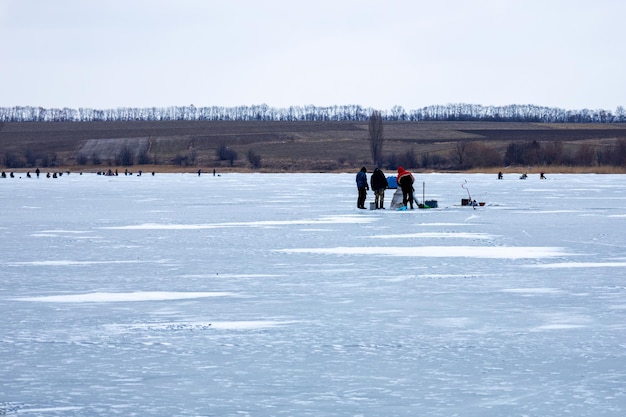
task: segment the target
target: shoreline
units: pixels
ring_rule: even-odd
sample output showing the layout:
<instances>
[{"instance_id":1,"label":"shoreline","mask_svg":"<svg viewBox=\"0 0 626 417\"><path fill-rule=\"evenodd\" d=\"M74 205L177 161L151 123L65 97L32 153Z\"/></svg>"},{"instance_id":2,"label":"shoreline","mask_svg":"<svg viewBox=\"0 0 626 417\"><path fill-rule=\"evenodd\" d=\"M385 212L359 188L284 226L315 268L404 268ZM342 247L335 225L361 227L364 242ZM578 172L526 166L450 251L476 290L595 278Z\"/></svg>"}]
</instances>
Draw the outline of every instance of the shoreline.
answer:
<instances>
[{"instance_id":1,"label":"shoreline","mask_svg":"<svg viewBox=\"0 0 626 417\"><path fill-rule=\"evenodd\" d=\"M507 167L486 168L463 170L450 170L410 169L411 172L418 174L432 173L451 174L457 173L478 174L492 174L497 175L500 171L504 174L519 174L526 173L530 175L543 173L548 174L626 174L626 168L610 166L596 167L573 167L565 166L531 167L511 166ZM200 169L202 175L213 175L213 167L183 167L168 165L134 165L129 167L109 166L104 167L90 166L63 166L43 168L39 167L40 175L59 173L85 173L93 174L104 173L117 170L119 175L123 175L126 170L134 175L141 171L145 175L151 175L152 172L161 174L166 173L197 174ZM267 174L312 173L326 173L330 174L349 173L354 173L358 171L350 169L330 170L288 170L256 169L237 167L215 167L216 174L235 173L263 173ZM32 176L38 167L13 169L5 168L0 171L8 175L12 172L16 175L25 175L30 172ZM383 172L388 176L396 170L382 168ZM374 171L373 163L371 168L365 165L369 172Z\"/></svg>"}]
</instances>

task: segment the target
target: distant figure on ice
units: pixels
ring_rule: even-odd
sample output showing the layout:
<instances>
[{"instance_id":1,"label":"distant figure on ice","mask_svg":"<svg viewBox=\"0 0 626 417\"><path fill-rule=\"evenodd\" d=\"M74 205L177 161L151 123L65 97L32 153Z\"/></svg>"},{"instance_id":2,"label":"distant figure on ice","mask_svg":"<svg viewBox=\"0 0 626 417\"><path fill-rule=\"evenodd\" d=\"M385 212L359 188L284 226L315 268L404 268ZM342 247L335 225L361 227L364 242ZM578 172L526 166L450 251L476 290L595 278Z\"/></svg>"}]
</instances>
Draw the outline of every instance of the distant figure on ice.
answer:
<instances>
[{"instance_id":1,"label":"distant figure on ice","mask_svg":"<svg viewBox=\"0 0 626 417\"><path fill-rule=\"evenodd\" d=\"M546 179L544 172L541 172L540 175L540 179Z\"/></svg>"},{"instance_id":2,"label":"distant figure on ice","mask_svg":"<svg viewBox=\"0 0 626 417\"><path fill-rule=\"evenodd\" d=\"M374 192L375 198L375 203L376 209L384 209L384 196L385 190L388 186L388 182L386 177L383 172L379 168L375 168L370 178L371 188Z\"/></svg>"},{"instance_id":3,"label":"distant figure on ice","mask_svg":"<svg viewBox=\"0 0 626 417\"><path fill-rule=\"evenodd\" d=\"M500 171L498 174L498 180L502 180L503 178L503 173Z\"/></svg>"},{"instance_id":4,"label":"distant figure on ice","mask_svg":"<svg viewBox=\"0 0 626 417\"><path fill-rule=\"evenodd\" d=\"M360 209L365 209L365 205L364 207L367 191L369 189L366 172L368 171L363 166L356 176L356 183L358 191L357 207Z\"/></svg>"},{"instance_id":5,"label":"distant figure on ice","mask_svg":"<svg viewBox=\"0 0 626 417\"><path fill-rule=\"evenodd\" d=\"M520 179L524 180L527 179L527 174L526 172L520 176Z\"/></svg>"},{"instance_id":6,"label":"distant figure on ice","mask_svg":"<svg viewBox=\"0 0 626 417\"><path fill-rule=\"evenodd\" d=\"M200 168L197 172L198 176L201 176L202 171Z\"/></svg>"},{"instance_id":7,"label":"distant figure on ice","mask_svg":"<svg viewBox=\"0 0 626 417\"><path fill-rule=\"evenodd\" d=\"M38 167L35 171L37 179L38 177L39 179L40 172L39 168Z\"/></svg>"},{"instance_id":8,"label":"distant figure on ice","mask_svg":"<svg viewBox=\"0 0 626 417\"><path fill-rule=\"evenodd\" d=\"M413 209L414 208L413 203L414 202L413 189L414 178L411 173L400 166L398 168L397 183L401 187L403 195L403 205L406 209L407 205L407 202L410 203L410 208Z\"/></svg>"}]
</instances>

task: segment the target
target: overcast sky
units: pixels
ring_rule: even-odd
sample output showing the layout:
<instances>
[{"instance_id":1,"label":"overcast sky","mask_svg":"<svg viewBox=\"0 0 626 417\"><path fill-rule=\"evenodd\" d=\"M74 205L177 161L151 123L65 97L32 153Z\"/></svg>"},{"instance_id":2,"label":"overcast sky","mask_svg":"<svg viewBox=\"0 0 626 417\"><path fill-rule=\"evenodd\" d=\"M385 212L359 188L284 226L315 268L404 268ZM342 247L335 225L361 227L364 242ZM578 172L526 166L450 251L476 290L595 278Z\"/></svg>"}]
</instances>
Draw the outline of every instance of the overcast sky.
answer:
<instances>
[{"instance_id":1,"label":"overcast sky","mask_svg":"<svg viewBox=\"0 0 626 417\"><path fill-rule=\"evenodd\" d=\"M465 103L488 105L531 104L569 109L609 109L626 105L626 1L616 0L170 0L0 0L0 106L83 107L98 108L172 106L228 106L266 104L275 107L312 104L318 106L356 104L385 111L398 104L408 110L436 104Z\"/></svg>"}]
</instances>

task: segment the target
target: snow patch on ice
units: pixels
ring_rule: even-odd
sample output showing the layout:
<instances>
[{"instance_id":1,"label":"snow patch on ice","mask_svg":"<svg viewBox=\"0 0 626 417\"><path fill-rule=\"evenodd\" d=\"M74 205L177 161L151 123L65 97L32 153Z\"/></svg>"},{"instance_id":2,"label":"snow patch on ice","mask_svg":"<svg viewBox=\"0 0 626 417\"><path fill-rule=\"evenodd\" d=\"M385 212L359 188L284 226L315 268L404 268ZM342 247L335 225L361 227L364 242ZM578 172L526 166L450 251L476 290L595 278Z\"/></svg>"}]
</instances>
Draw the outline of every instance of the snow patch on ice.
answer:
<instances>
[{"instance_id":1,"label":"snow patch on ice","mask_svg":"<svg viewBox=\"0 0 626 417\"><path fill-rule=\"evenodd\" d=\"M219 228L234 227L234 224L230 223L216 224L173 224L151 223L145 223L143 224L120 226L112 226L102 227L102 229L111 230L193 230L204 229Z\"/></svg>"},{"instance_id":2,"label":"snow patch on ice","mask_svg":"<svg viewBox=\"0 0 626 417\"><path fill-rule=\"evenodd\" d=\"M287 275L273 274L247 274L217 273L211 274L186 274L181 277L188 278L263 278L282 277Z\"/></svg>"},{"instance_id":3,"label":"snow patch on ice","mask_svg":"<svg viewBox=\"0 0 626 417\"><path fill-rule=\"evenodd\" d=\"M558 269L569 268L592 268L615 267L626 267L626 262L561 262L559 263L553 263L530 265L526 265L527 267L538 268L543 268L547 269L552 268Z\"/></svg>"},{"instance_id":4,"label":"snow patch on ice","mask_svg":"<svg viewBox=\"0 0 626 417\"><path fill-rule=\"evenodd\" d=\"M95 261L83 261L61 260L50 260L46 261L35 261L15 262L11 262L4 265L11 266L82 266L89 265L112 264L130 264L134 263L157 262L161 263L166 261L162 260L156 261L123 260Z\"/></svg>"},{"instance_id":5,"label":"snow patch on ice","mask_svg":"<svg viewBox=\"0 0 626 417\"><path fill-rule=\"evenodd\" d=\"M174 300L213 297L231 296L235 294L228 292L169 292L149 291L147 292L117 293L98 292L92 293L59 295L49 296L13 298L13 300L18 301L46 302L63 303L96 303L119 302Z\"/></svg>"},{"instance_id":6,"label":"snow patch on ice","mask_svg":"<svg viewBox=\"0 0 626 417\"><path fill-rule=\"evenodd\" d=\"M454 232L419 232L417 233L395 234L371 236L372 238L389 239L412 238L450 238L473 239L482 239L486 240L493 239L498 236L483 233L476 233Z\"/></svg>"},{"instance_id":7,"label":"snow patch on ice","mask_svg":"<svg viewBox=\"0 0 626 417\"><path fill-rule=\"evenodd\" d=\"M454 279L463 278L461 279L474 278L492 276L496 276L496 274L420 274L417 278L438 279L445 279L449 278Z\"/></svg>"},{"instance_id":8,"label":"snow patch on ice","mask_svg":"<svg viewBox=\"0 0 626 417\"><path fill-rule=\"evenodd\" d=\"M64 235L60 235L48 233L49 234L43 233L36 233L29 235L32 237L51 237L56 238L61 237ZM72 239L77 239L75 240L82 239L87 239L91 240L92 239L102 239L102 237L98 236L72 236Z\"/></svg>"},{"instance_id":9,"label":"snow patch on ice","mask_svg":"<svg viewBox=\"0 0 626 417\"><path fill-rule=\"evenodd\" d=\"M154 322L126 324L110 324L103 326L105 330L117 332L148 331L200 331L212 329L219 330L255 330L272 328L294 323L296 321L262 320L247 320L243 321L215 321L211 322L207 321L181 322Z\"/></svg>"},{"instance_id":10,"label":"snow patch on ice","mask_svg":"<svg viewBox=\"0 0 626 417\"><path fill-rule=\"evenodd\" d=\"M575 324L559 323L555 323L553 324L548 324L536 327L534 330L538 331L543 330L559 330L572 329L588 327L585 325Z\"/></svg>"},{"instance_id":11,"label":"snow patch on ice","mask_svg":"<svg viewBox=\"0 0 626 417\"><path fill-rule=\"evenodd\" d=\"M556 247L484 247L462 246L423 246L419 247L354 247L300 248L276 250L279 252L290 253L303 253L337 255L355 255L411 257L466 257L492 259L506 259L545 258L569 255L562 248Z\"/></svg>"},{"instance_id":12,"label":"snow patch on ice","mask_svg":"<svg viewBox=\"0 0 626 417\"><path fill-rule=\"evenodd\" d=\"M435 222L431 223L421 223L417 225L420 226L432 226L436 227L445 226L474 226L477 224L465 223L454 223L438 222Z\"/></svg>"},{"instance_id":13,"label":"snow patch on ice","mask_svg":"<svg viewBox=\"0 0 626 417\"><path fill-rule=\"evenodd\" d=\"M529 214L555 214L574 213L580 213L583 211L577 210L529 210L524 212L524 213Z\"/></svg>"},{"instance_id":14,"label":"snow patch on ice","mask_svg":"<svg viewBox=\"0 0 626 417\"><path fill-rule=\"evenodd\" d=\"M82 230L71 230L55 229L53 230L42 230L42 231L30 234L30 236L35 237L53 237L57 238L66 235L72 235L72 239L86 239L101 238L96 236L73 236L76 235L81 235L93 233L92 231Z\"/></svg>"},{"instance_id":15,"label":"snow patch on ice","mask_svg":"<svg viewBox=\"0 0 626 417\"><path fill-rule=\"evenodd\" d=\"M262 320L252 321L224 321L212 322L212 327L216 329L223 330L251 330L276 327L289 324L294 323L294 321L284 321Z\"/></svg>"},{"instance_id":16,"label":"snow patch on ice","mask_svg":"<svg viewBox=\"0 0 626 417\"><path fill-rule=\"evenodd\" d=\"M257 221L245 222L234 222L214 223L204 224L148 223L133 225L103 227L100 229L115 230L191 230L220 228L237 227L266 227L275 226L298 225L338 224L361 224L374 222L376 219L372 217L347 215L343 216L334 216L322 217L318 219L278 220Z\"/></svg>"},{"instance_id":17,"label":"snow patch on ice","mask_svg":"<svg viewBox=\"0 0 626 417\"><path fill-rule=\"evenodd\" d=\"M43 233L51 233L70 234L78 234L91 233L91 231L77 230L76 230L75 230L53 229L55 230L44 230L40 232Z\"/></svg>"},{"instance_id":18,"label":"snow patch on ice","mask_svg":"<svg viewBox=\"0 0 626 417\"><path fill-rule=\"evenodd\" d=\"M207 330L212 327L212 323L208 322L157 322L153 323L144 323L122 324L112 324L104 325L103 328L108 331L112 331L116 333L122 333L136 331L196 331Z\"/></svg>"},{"instance_id":19,"label":"snow patch on ice","mask_svg":"<svg viewBox=\"0 0 626 417\"><path fill-rule=\"evenodd\" d=\"M466 327L473 322L471 318L465 317L444 317L440 318L435 318L426 320L426 323L432 326L436 327L455 328L459 328Z\"/></svg>"},{"instance_id":20,"label":"snow patch on ice","mask_svg":"<svg viewBox=\"0 0 626 417\"><path fill-rule=\"evenodd\" d=\"M562 292L558 289L554 288L514 288L510 289L504 289L500 292L507 293L530 294L552 294Z\"/></svg>"},{"instance_id":21,"label":"snow patch on ice","mask_svg":"<svg viewBox=\"0 0 626 417\"><path fill-rule=\"evenodd\" d=\"M561 313L552 313L544 315L547 323L538 326L533 329L534 331L557 330L562 330L582 328L588 327L592 321L588 317L575 314Z\"/></svg>"},{"instance_id":22,"label":"snow patch on ice","mask_svg":"<svg viewBox=\"0 0 626 417\"><path fill-rule=\"evenodd\" d=\"M46 413L53 413L57 414L62 412L73 411L83 410L83 407L73 406L68 406L64 407L59 407L37 408L23 408L16 411L20 414Z\"/></svg>"}]
</instances>

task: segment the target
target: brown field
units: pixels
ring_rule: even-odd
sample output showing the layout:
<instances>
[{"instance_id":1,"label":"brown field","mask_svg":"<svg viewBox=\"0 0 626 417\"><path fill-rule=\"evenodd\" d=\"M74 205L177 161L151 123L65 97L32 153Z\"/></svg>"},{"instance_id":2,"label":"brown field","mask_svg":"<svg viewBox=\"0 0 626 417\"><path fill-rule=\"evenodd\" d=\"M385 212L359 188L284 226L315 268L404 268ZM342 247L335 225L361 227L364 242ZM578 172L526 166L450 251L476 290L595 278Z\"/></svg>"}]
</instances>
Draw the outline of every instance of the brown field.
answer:
<instances>
[{"instance_id":1,"label":"brown field","mask_svg":"<svg viewBox=\"0 0 626 417\"><path fill-rule=\"evenodd\" d=\"M54 154L57 165L65 170L94 172L115 167L115 157L124 146L138 153L141 148L147 149L153 165L134 165L134 170L165 172L191 172L199 170L251 171L246 154L251 150L262 158L261 172L351 172L362 166L372 167L367 122L265 122L243 121L205 122L199 121L141 122L108 122L6 123L0 124L0 160L9 153L21 155L34 154L39 158ZM584 143L599 147L610 146L618 140L626 139L626 124L561 124L482 122L384 122L384 155L412 152L416 155L429 154L449 155L460 141L480 142L503 153L509 143L535 141L544 142L561 141L565 148L574 148ZM523 167L530 172L542 170L548 172L623 172L622 169L606 167L569 168L565 167ZM229 161L219 161L215 151L222 144L238 152L238 157L231 167ZM101 160L99 165L79 165L76 158L80 155L90 157L95 154ZM482 172L498 171L496 167Z\"/></svg>"}]
</instances>

